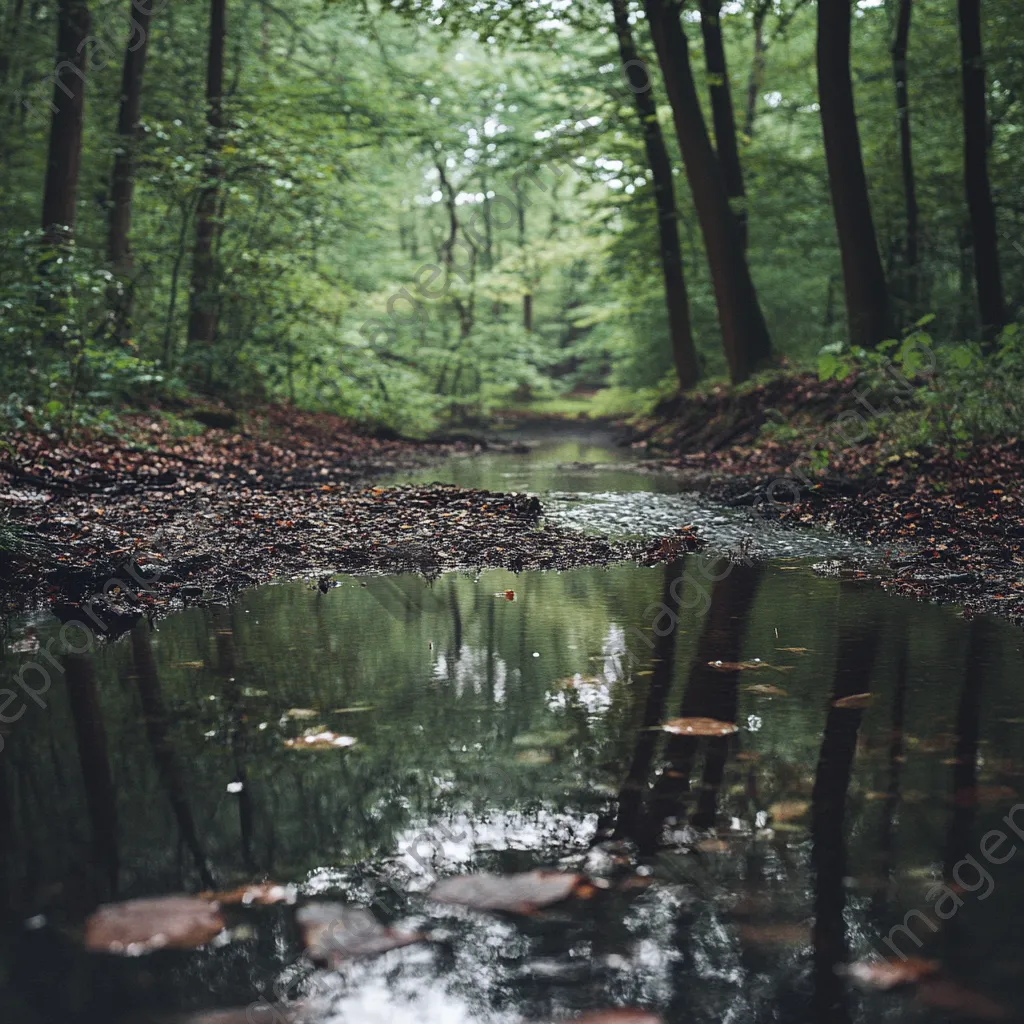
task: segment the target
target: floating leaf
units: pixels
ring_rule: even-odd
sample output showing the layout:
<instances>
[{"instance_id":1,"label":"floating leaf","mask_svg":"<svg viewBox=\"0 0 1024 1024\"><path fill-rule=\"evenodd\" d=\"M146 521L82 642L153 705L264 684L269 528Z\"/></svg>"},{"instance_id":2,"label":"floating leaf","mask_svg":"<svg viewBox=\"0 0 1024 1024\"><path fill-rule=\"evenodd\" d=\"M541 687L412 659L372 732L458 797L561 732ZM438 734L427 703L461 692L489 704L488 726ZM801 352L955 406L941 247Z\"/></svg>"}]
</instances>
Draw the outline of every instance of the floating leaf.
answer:
<instances>
[{"instance_id":1,"label":"floating leaf","mask_svg":"<svg viewBox=\"0 0 1024 1024\"><path fill-rule=\"evenodd\" d=\"M746 945L761 947L769 947L804 946L810 943L810 930L805 924L780 922L776 923L764 922L766 923L743 923L738 926L739 939Z\"/></svg>"},{"instance_id":2,"label":"floating leaf","mask_svg":"<svg viewBox=\"0 0 1024 1024\"><path fill-rule=\"evenodd\" d=\"M204 892L199 894L200 898L215 901L222 905L272 905L281 903L295 904L298 890L292 885L284 886L268 882L241 887L226 892Z\"/></svg>"},{"instance_id":3,"label":"floating leaf","mask_svg":"<svg viewBox=\"0 0 1024 1024\"><path fill-rule=\"evenodd\" d=\"M438 902L468 906L480 910L508 911L512 913L529 914L539 909L562 901L574 895L584 881L582 875L546 870L536 870L530 872L504 876L484 874L454 876L437 883L429 893L430 898Z\"/></svg>"},{"instance_id":4,"label":"floating leaf","mask_svg":"<svg viewBox=\"0 0 1024 1024\"><path fill-rule=\"evenodd\" d=\"M801 654L808 653L809 649L801 647L777 647L777 651L785 652L795 654Z\"/></svg>"},{"instance_id":5,"label":"floating leaf","mask_svg":"<svg viewBox=\"0 0 1024 1024\"><path fill-rule=\"evenodd\" d=\"M789 822L802 817L806 814L810 806L809 801L795 800L778 802L771 805L768 810L773 822L780 823Z\"/></svg>"},{"instance_id":6,"label":"floating leaf","mask_svg":"<svg viewBox=\"0 0 1024 1024\"><path fill-rule=\"evenodd\" d=\"M172 896L163 898L141 899L101 906L87 919L85 927L85 947L91 951L130 956L138 956L160 949L192 949L204 945L224 930L225 924L217 903L200 897Z\"/></svg>"},{"instance_id":7,"label":"floating leaf","mask_svg":"<svg viewBox=\"0 0 1024 1024\"><path fill-rule=\"evenodd\" d=\"M840 698L832 702L832 708L842 709L863 710L870 706L873 700L873 695L869 693L859 693Z\"/></svg>"},{"instance_id":8,"label":"floating leaf","mask_svg":"<svg viewBox=\"0 0 1024 1024\"><path fill-rule=\"evenodd\" d=\"M307 708L291 708L284 713L286 718L298 720L308 720L316 718L320 714L316 710Z\"/></svg>"},{"instance_id":9,"label":"floating leaf","mask_svg":"<svg viewBox=\"0 0 1024 1024\"><path fill-rule=\"evenodd\" d=\"M662 724L661 729L672 734L708 737L717 737L729 735L738 731L738 726L734 723L703 717L691 717L671 719Z\"/></svg>"},{"instance_id":10,"label":"floating leaf","mask_svg":"<svg viewBox=\"0 0 1024 1024\"><path fill-rule=\"evenodd\" d=\"M353 736L339 735L328 730L309 730L299 737L284 740L284 746L290 749L298 749L310 751L317 751L347 748L353 746L359 741Z\"/></svg>"},{"instance_id":11,"label":"floating leaf","mask_svg":"<svg viewBox=\"0 0 1024 1024\"><path fill-rule=\"evenodd\" d=\"M779 671L785 670L785 668L780 668L765 662L758 659L747 661L735 662L716 660L708 661L708 667L725 672L768 669Z\"/></svg>"},{"instance_id":12,"label":"floating leaf","mask_svg":"<svg viewBox=\"0 0 1024 1024\"><path fill-rule=\"evenodd\" d=\"M314 962L335 966L345 960L377 955L424 940L425 936L419 933L402 933L381 925L369 910L333 903L314 903L301 907L296 914L296 921L300 929L304 947Z\"/></svg>"},{"instance_id":13,"label":"floating leaf","mask_svg":"<svg viewBox=\"0 0 1024 1024\"><path fill-rule=\"evenodd\" d=\"M774 686L770 684L751 684L744 687L744 691L766 696L788 696L788 692L782 688Z\"/></svg>"},{"instance_id":14,"label":"floating leaf","mask_svg":"<svg viewBox=\"0 0 1024 1024\"><path fill-rule=\"evenodd\" d=\"M890 960L876 959L860 961L838 968L837 972L843 974L862 987L886 990L917 983L940 970L936 961L913 957L899 960Z\"/></svg>"},{"instance_id":15,"label":"floating leaf","mask_svg":"<svg viewBox=\"0 0 1024 1024\"><path fill-rule=\"evenodd\" d=\"M933 977L927 977L921 981L916 993L916 999L924 1005L976 1020L1004 1020L1009 1018L1010 1014L1007 1008L982 994L971 990L949 979Z\"/></svg>"}]
</instances>

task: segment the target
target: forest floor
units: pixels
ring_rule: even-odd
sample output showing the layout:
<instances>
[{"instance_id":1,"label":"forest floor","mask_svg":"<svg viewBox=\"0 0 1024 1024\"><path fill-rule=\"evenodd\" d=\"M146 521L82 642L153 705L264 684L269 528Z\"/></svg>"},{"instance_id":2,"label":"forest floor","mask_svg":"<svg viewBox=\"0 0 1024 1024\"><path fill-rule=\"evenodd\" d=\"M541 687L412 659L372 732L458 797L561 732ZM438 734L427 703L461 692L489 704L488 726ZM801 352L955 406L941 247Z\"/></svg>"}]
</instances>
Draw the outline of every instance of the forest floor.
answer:
<instances>
[{"instance_id":1,"label":"forest floor","mask_svg":"<svg viewBox=\"0 0 1024 1024\"><path fill-rule=\"evenodd\" d=\"M849 414L858 410L856 385L833 380L823 383L809 374L777 379L736 394L723 389L665 410L640 431L652 453L661 453L682 476L692 478L707 495L733 506L752 506L767 519L791 525L818 525L861 539L890 553L883 585L897 595L962 604L967 616L992 612L1024 625L1024 444L1014 439L1001 444L977 445L964 455L939 447L907 449L898 439L879 434L850 443L842 435L852 433ZM796 495L788 485L775 485L772 503L766 493L774 480L794 479L794 467L813 481ZM829 449L828 468L816 474L809 467L814 449Z\"/></svg>"},{"instance_id":2,"label":"forest floor","mask_svg":"<svg viewBox=\"0 0 1024 1024\"><path fill-rule=\"evenodd\" d=\"M334 574L414 571L433 576L450 569L496 567L516 570L602 564L643 555L638 545L620 544L541 524L538 499L442 485L370 487L374 476L426 463L466 447L384 440L361 433L337 417L271 409L238 427L211 428L196 436L178 437L161 416L129 416L117 438L103 435L69 442L34 434L7 436L0 462L0 527L5 533L0 604L9 611L50 606L63 618L81 618L84 603L100 632L115 634L129 627L143 614L154 615L183 606L223 600L237 590L283 578L306 578L327 589Z\"/></svg>"}]
</instances>

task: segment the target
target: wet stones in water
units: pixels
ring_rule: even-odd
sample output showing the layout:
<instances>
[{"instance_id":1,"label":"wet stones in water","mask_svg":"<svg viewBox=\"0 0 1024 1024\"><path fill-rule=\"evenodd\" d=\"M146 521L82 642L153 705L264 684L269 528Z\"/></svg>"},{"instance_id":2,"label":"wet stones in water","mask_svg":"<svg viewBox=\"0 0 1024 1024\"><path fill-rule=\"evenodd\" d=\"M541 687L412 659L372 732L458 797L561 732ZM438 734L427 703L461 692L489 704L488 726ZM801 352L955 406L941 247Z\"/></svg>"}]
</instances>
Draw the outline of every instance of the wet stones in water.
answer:
<instances>
[{"instance_id":1,"label":"wet stones in water","mask_svg":"<svg viewBox=\"0 0 1024 1024\"><path fill-rule=\"evenodd\" d=\"M139 956L161 949L193 949L206 944L220 934L226 926L216 901L186 896L170 896L161 898L141 899L101 906L86 922L84 939L87 950L126 956Z\"/></svg>"},{"instance_id":2,"label":"wet stones in water","mask_svg":"<svg viewBox=\"0 0 1024 1024\"><path fill-rule=\"evenodd\" d=\"M301 932L303 944L310 959L319 964L335 966L347 960L373 956L425 940L425 936L419 933L399 932L380 924L369 910L332 903L315 903L301 907L296 914L296 920Z\"/></svg>"},{"instance_id":3,"label":"wet stones in water","mask_svg":"<svg viewBox=\"0 0 1024 1024\"><path fill-rule=\"evenodd\" d=\"M582 875L545 870L535 871L505 876L486 874L455 876L437 883L430 891L429 897L436 902L467 906L478 910L499 911L526 915L576 895L587 884Z\"/></svg>"}]
</instances>

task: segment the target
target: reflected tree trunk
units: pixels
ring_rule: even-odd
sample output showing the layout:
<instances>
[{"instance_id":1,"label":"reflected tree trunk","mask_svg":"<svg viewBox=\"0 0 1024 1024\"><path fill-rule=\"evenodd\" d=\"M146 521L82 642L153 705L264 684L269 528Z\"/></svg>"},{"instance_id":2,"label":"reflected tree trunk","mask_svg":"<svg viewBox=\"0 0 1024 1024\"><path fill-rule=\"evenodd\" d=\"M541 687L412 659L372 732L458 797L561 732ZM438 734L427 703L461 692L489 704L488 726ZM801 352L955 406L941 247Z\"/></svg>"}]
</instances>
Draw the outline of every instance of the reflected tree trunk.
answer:
<instances>
[{"instance_id":1,"label":"reflected tree trunk","mask_svg":"<svg viewBox=\"0 0 1024 1024\"><path fill-rule=\"evenodd\" d=\"M735 721L738 673L722 671L709 665L712 661L734 662L739 660L750 614L763 573L763 567L719 562L715 569L727 568L727 574L713 583L709 607L679 712L680 717L709 717ZM685 818L685 802L690 792L690 781L699 741L695 737L671 735L666 743L665 754L669 764L653 789L648 818L644 826L644 839L650 848L655 848L662 824L671 816ZM715 805L706 799L702 809L705 813ZM713 755L724 766L724 751ZM717 769L713 767L709 782L713 782Z\"/></svg>"},{"instance_id":2,"label":"reflected tree trunk","mask_svg":"<svg viewBox=\"0 0 1024 1024\"><path fill-rule=\"evenodd\" d=\"M104 874L109 897L116 897L119 889L119 862L117 794L111 776L106 733L94 669L90 658L70 654L64 660L66 689L75 731L87 808L92 830L95 864Z\"/></svg>"},{"instance_id":3,"label":"reflected tree trunk","mask_svg":"<svg viewBox=\"0 0 1024 1024\"><path fill-rule=\"evenodd\" d=\"M878 621L845 622L841 619L834 683L812 792L811 833L812 842L811 861L815 890L815 918L813 937L815 1019L823 1024L839 1024L850 1020L845 981L836 973L835 966L847 960L847 944L844 920L846 859L844 824L847 794L851 778L858 734L863 716L863 710L834 707L837 700L869 691L880 638Z\"/></svg>"},{"instance_id":4,"label":"reflected tree trunk","mask_svg":"<svg viewBox=\"0 0 1024 1024\"><path fill-rule=\"evenodd\" d=\"M148 626L136 627L132 634L132 651L136 681L143 713L146 732L161 783L167 795L176 820L181 840L190 851L202 883L207 888L216 888L214 876L197 831L188 796L184 773L170 738L169 720L165 709L155 662L152 654Z\"/></svg>"},{"instance_id":5,"label":"reflected tree trunk","mask_svg":"<svg viewBox=\"0 0 1024 1024\"><path fill-rule=\"evenodd\" d=\"M237 676L237 664L234 636L234 620L230 612L221 608L214 608L213 613L219 669L223 677L223 690L226 708L231 720L230 744L235 768L234 781L242 786L237 795L242 859L246 869L251 872L256 869L253 854L254 808L247 767L249 745L242 688Z\"/></svg>"},{"instance_id":6,"label":"reflected tree trunk","mask_svg":"<svg viewBox=\"0 0 1024 1024\"><path fill-rule=\"evenodd\" d=\"M652 760L660 737L656 726L664 719L665 704L673 681L678 628L674 628L662 635L657 635L652 654L652 675L630 767L619 792L617 817L614 832L616 838L637 838ZM661 603L678 617L684 564L683 560L674 560L665 564ZM673 588L673 583L679 580L680 584Z\"/></svg>"}]
</instances>

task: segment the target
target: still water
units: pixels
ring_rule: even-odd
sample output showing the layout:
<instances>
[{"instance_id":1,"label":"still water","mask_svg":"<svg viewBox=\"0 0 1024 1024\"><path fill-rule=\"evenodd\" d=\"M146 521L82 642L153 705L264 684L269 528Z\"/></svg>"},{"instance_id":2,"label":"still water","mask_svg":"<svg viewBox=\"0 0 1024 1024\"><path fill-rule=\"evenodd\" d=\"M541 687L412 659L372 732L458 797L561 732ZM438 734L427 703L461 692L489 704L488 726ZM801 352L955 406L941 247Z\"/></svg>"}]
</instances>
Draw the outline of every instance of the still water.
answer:
<instances>
[{"instance_id":1,"label":"still water","mask_svg":"<svg viewBox=\"0 0 1024 1024\"><path fill-rule=\"evenodd\" d=\"M496 1024L570 1020L584 1010L637 1005L669 1022L949 1021L1022 1015L1024 807L1005 823L1024 792L1024 662L1020 632L1001 623L889 598L870 583L817 576L808 558L778 557L746 564L695 555L666 566L445 576L431 585L418 578L343 578L326 594L297 582L245 592L229 607L186 611L83 656L61 654L51 688L0 736L0 1021L13 1023L246 1020L209 1014L269 1001L306 999L310 1019L328 1024ZM378 916L434 940L327 972L303 964L292 906L237 909L228 941L204 949L129 959L82 952L81 920L102 901L224 888L264 878L297 885L300 898L374 907ZM608 463L620 453L565 440L530 456L498 455L429 473L475 485L580 494L626 490L676 497L664 477L560 463ZM592 894L526 917L433 904L425 894L437 880L462 872L516 873L539 866L583 872L596 882ZM922 1003L920 991L860 991L835 966L889 950L884 939L907 919L923 943L892 933L902 952L941 961L945 978ZM668 735L652 727L680 715L735 723L739 730L723 739ZM335 750L307 751L286 742L326 730L357 742ZM39 654L5 652L3 685ZM991 862L982 854L994 829L1008 836ZM35 622L43 646L58 624Z\"/></svg>"}]
</instances>

